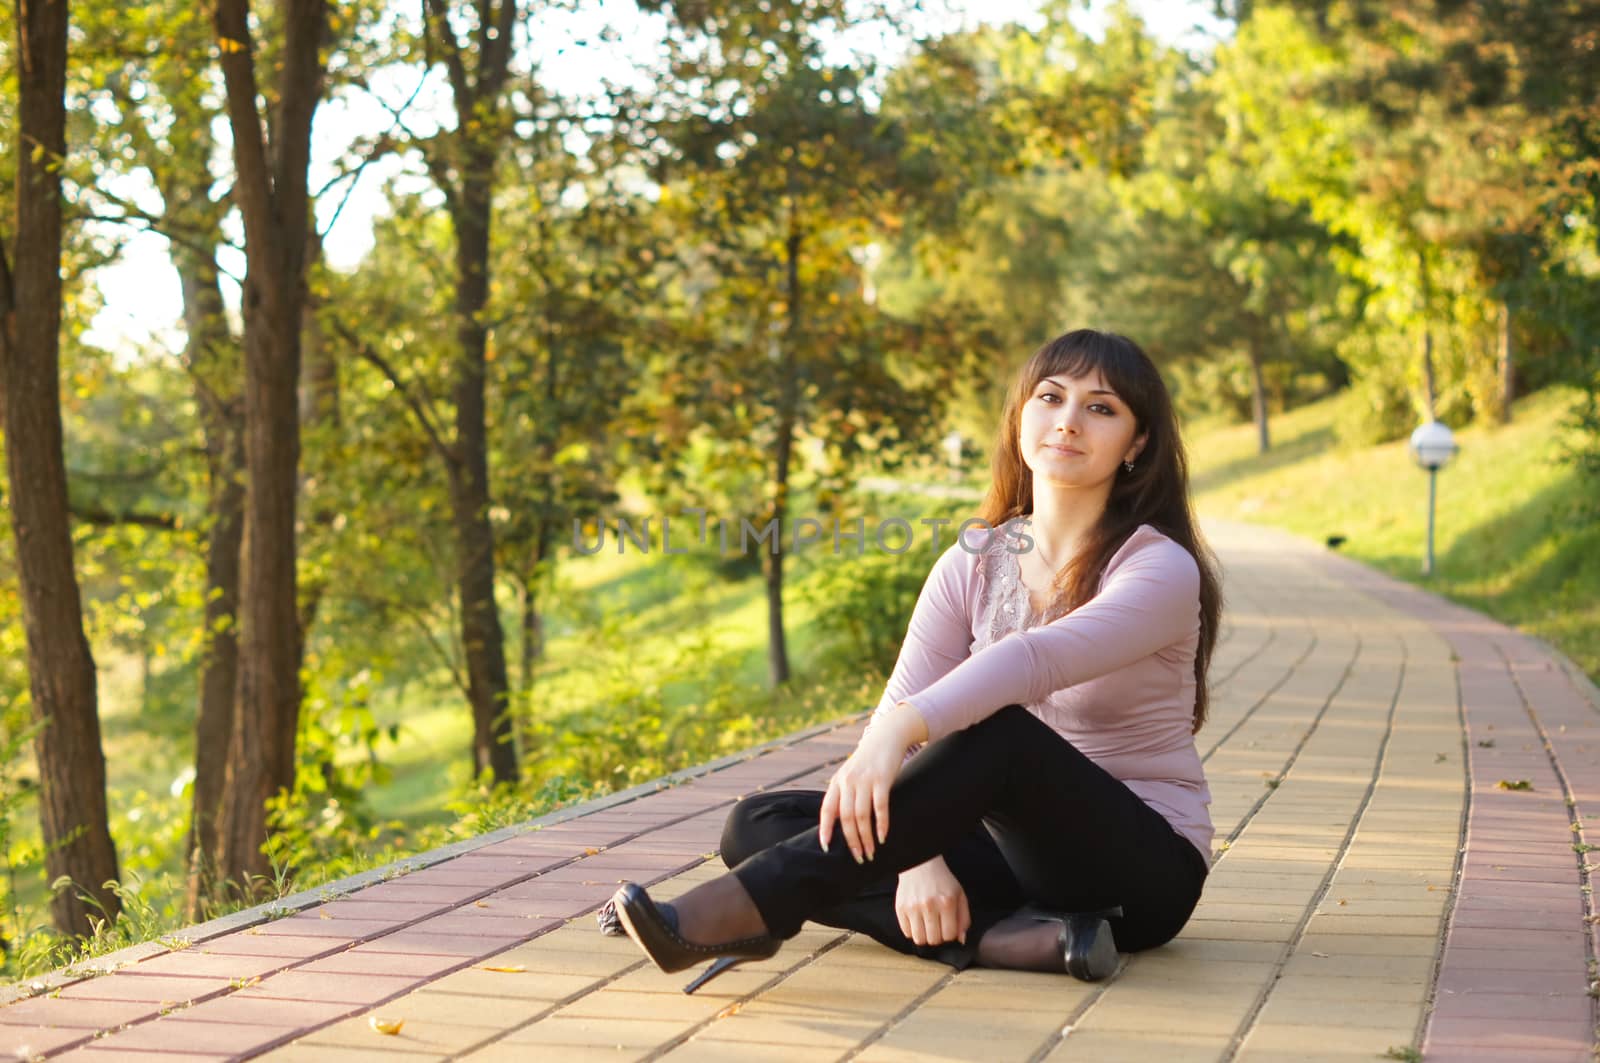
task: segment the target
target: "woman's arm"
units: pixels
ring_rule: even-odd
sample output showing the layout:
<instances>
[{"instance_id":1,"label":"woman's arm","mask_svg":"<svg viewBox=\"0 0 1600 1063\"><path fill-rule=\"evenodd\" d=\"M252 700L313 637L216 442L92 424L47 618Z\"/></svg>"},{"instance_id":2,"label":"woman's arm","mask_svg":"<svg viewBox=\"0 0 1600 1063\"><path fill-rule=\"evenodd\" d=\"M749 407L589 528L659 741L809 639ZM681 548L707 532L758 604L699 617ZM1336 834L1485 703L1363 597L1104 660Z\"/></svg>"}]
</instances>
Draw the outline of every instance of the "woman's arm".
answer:
<instances>
[{"instance_id":1,"label":"woman's arm","mask_svg":"<svg viewBox=\"0 0 1600 1063\"><path fill-rule=\"evenodd\" d=\"M1163 537L1140 547L1114 568L1099 595L1052 623L1010 635L972 655L924 689L903 699L920 711L931 741L971 725L1004 705L1036 703L1056 691L1118 670L1194 635L1199 625L1199 569L1192 556L1180 545Z\"/></svg>"},{"instance_id":2,"label":"woman's arm","mask_svg":"<svg viewBox=\"0 0 1600 1063\"><path fill-rule=\"evenodd\" d=\"M969 594L974 565L979 560L958 542L947 549L936 561L921 589L893 670L868 727L876 726L883 715L909 696L930 686L970 656L972 641Z\"/></svg>"}]
</instances>

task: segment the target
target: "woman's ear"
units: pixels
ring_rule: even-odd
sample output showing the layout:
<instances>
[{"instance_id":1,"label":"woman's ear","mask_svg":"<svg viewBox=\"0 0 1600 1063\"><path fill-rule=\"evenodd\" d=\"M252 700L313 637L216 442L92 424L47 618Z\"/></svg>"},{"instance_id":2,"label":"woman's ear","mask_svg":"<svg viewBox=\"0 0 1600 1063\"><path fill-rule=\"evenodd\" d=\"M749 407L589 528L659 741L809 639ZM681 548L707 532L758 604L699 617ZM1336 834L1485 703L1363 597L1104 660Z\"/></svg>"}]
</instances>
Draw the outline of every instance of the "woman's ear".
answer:
<instances>
[{"instance_id":1,"label":"woman's ear","mask_svg":"<svg viewBox=\"0 0 1600 1063\"><path fill-rule=\"evenodd\" d=\"M1148 432L1139 434L1132 443L1125 459L1126 462L1135 462L1148 442Z\"/></svg>"}]
</instances>

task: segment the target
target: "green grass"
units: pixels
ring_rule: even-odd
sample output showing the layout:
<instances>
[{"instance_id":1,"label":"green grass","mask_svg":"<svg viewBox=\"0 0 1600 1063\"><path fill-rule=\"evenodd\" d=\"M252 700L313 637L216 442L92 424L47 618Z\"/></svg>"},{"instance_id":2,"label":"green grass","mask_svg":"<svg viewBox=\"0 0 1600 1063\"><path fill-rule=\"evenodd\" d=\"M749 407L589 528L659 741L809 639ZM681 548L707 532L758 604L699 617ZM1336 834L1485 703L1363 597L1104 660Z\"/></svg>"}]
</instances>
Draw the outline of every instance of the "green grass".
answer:
<instances>
[{"instance_id":1,"label":"green grass","mask_svg":"<svg viewBox=\"0 0 1600 1063\"><path fill-rule=\"evenodd\" d=\"M1518 401L1510 426L1473 426L1456 433L1459 452L1439 474L1433 575L1421 574L1426 532L1427 475L1413 464L1404 441L1357 449L1338 446L1333 429L1344 395L1273 418L1273 450L1257 456L1253 425L1195 424L1186 431L1200 515L1273 525L1319 543L1334 534L1346 537L1341 552L1545 639L1570 656L1592 678L1600 677L1600 523L1584 511L1585 487L1561 455L1568 438L1564 422L1579 397L1573 390L1549 389Z\"/></svg>"}]
</instances>

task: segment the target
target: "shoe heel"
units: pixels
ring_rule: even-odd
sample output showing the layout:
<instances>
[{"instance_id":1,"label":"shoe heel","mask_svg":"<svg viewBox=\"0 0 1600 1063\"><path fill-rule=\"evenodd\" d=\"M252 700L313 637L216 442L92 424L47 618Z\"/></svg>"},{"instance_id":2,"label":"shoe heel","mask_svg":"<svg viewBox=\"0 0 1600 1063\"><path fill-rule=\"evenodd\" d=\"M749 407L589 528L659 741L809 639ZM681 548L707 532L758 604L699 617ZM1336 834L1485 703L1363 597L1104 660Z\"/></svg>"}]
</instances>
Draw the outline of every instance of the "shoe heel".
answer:
<instances>
[{"instance_id":1,"label":"shoe heel","mask_svg":"<svg viewBox=\"0 0 1600 1063\"><path fill-rule=\"evenodd\" d=\"M699 988L718 975L735 966L746 961L747 957L724 956L713 962L709 968L685 986L683 990L685 994L692 994Z\"/></svg>"},{"instance_id":2,"label":"shoe heel","mask_svg":"<svg viewBox=\"0 0 1600 1063\"><path fill-rule=\"evenodd\" d=\"M1093 913L1076 913L1068 916L1062 929L1061 938L1067 972L1079 980L1094 982L1103 980L1115 973L1120 960L1107 917L1122 914L1119 908Z\"/></svg>"}]
</instances>

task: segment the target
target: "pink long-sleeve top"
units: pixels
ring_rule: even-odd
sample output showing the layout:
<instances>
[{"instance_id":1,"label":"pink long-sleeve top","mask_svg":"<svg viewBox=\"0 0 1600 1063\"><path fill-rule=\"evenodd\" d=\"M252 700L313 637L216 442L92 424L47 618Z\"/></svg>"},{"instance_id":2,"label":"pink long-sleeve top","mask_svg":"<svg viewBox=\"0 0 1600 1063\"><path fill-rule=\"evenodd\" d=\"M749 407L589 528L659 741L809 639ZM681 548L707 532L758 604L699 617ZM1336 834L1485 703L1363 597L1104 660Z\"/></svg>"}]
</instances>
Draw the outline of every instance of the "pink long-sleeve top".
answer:
<instances>
[{"instance_id":1,"label":"pink long-sleeve top","mask_svg":"<svg viewBox=\"0 0 1600 1063\"><path fill-rule=\"evenodd\" d=\"M1209 861L1213 830L1208 810L1210 796L1192 731L1195 690L1194 662L1200 633L1199 569L1189 550L1147 524L1139 526L1109 560L1094 598L1060 616L1036 614L1021 578L1016 553L1027 544L1017 526L970 529L938 558L922 588L894 669L876 714L906 700L922 713L931 742L973 724L1010 703L1023 705L1168 820Z\"/></svg>"}]
</instances>

